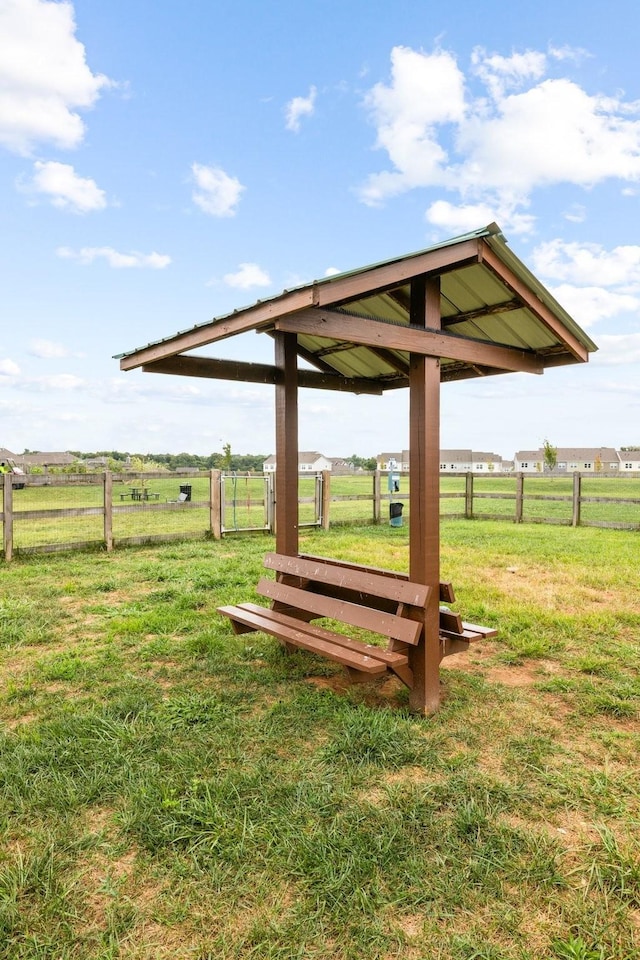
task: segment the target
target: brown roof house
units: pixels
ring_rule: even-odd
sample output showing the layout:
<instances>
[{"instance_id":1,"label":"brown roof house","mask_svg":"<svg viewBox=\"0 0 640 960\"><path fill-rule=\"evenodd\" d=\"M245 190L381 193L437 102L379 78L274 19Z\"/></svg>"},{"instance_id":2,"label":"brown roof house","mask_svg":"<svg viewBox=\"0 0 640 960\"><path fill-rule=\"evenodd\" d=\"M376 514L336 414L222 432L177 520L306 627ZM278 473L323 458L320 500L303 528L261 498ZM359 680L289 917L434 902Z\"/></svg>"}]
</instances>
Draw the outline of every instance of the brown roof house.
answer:
<instances>
[{"instance_id":1,"label":"brown roof house","mask_svg":"<svg viewBox=\"0 0 640 960\"><path fill-rule=\"evenodd\" d=\"M556 474L581 472L594 474L618 472L620 465L619 455L615 449L606 447L586 448L572 448L556 447L556 464L552 472ZM516 472L529 473L537 473L550 472L545 462L544 449L540 448L536 450L525 450L516 452L514 459L514 468Z\"/></svg>"}]
</instances>

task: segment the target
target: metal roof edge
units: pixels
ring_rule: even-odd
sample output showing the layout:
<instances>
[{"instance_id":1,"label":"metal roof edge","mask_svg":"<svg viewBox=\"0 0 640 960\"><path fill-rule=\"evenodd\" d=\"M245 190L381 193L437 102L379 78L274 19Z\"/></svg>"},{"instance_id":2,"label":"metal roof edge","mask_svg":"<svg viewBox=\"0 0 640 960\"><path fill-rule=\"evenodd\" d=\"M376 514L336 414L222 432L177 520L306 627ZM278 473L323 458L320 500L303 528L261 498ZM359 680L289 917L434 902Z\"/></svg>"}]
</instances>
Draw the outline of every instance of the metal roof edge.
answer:
<instances>
[{"instance_id":1,"label":"metal roof edge","mask_svg":"<svg viewBox=\"0 0 640 960\"><path fill-rule=\"evenodd\" d=\"M557 315L569 332L581 342L589 352L596 352L598 347L544 285L535 276L519 257L512 251L502 233L498 231L490 235L486 241L492 249L512 272L530 288L542 303Z\"/></svg>"}]
</instances>

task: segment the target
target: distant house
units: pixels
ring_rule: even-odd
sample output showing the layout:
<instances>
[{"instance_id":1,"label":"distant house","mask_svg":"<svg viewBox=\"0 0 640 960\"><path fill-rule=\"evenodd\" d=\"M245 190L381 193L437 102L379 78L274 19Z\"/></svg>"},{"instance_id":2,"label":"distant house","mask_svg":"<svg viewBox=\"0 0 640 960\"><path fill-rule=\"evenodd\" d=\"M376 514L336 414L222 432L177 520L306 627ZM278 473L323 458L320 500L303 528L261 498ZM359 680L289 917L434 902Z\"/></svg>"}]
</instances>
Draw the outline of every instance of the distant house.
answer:
<instances>
[{"instance_id":1,"label":"distant house","mask_svg":"<svg viewBox=\"0 0 640 960\"><path fill-rule=\"evenodd\" d=\"M334 474L350 474L354 472L354 468L352 463L344 458L339 457L335 458L329 458L331 463L331 472Z\"/></svg>"},{"instance_id":2,"label":"distant house","mask_svg":"<svg viewBox=\"0 0 640 960\"><path fill-rule=\"evenodd\" d=\"M312 472L331 471L332 467L332 461L317 451L300 451L298 455L298 468L300 473ZM275 455L270 455L263 463L263 473L274 473L276 469L276 459Z\"/></svg>"},{"instance_id":3,"label":"distant house","mask_svg":"<svg viewBox=\"0 0 640 960\"><path fill-rule=\"evenodd\" d=\"M379 454L376 459L377 469L382 471L395 470L402 472L409 472L409 450L404 450L395 452L384 452Z\"/></svg>"},{"instance_id":4,"label":"distant house","mask_svg":"<svg viewBox=\"0 0 640 960\"><path fill-rule=\"evenodd\" d=\"M16 465L28 473L34 468L39 468L45 471L52 467L55 468L67 466L80 463L77 457L67 452L41 452L37 453L17 455L13 456Z\"/></svg>"},{"instance_id":5,"label":"distant house","mask_svg":"<svg viewBox=\"0 0 640 960\"><path fill-rule=\"evenodd\" d=\"M500 455L487 452L475 452L470 449L463 450L440 450L440 473L493 472L500 473L513 471L513 463L509 461L503 461ZM394 469L403 472L409 472L409 450L395 453L382 452L377 458L377 469L384 471ZM393 463L393 467L388 466Z\"/></svg>"},{"instance_id":6,"label":"distant house","mask_svg":"<svg viewBox=\"0 0 640 960\"><path fill-rule=\"evenodd\" d=\"M640 472L640 450L626 451L621 450L617 452L619 460L619 468L620 474L627 474L633 472Z\"/></svg>"},{"instance_id":7,"label":"distant house","mask_svg":"<svg viewBox=\"0 0 640 960\"><path fill-rule=\"evenodd\" d=\"M557 462L552 472L556 474L569 473L619 473L620 461L619 455L614 448L601 447L595 448L569 448L557 447L556 452ZM544 450L541 448L534 451L518 451L514 458L514 468L516 472L529 473L538 473L549 472L545 464Z\"/></svg>"},{"instance_id":8,"label":"distant house","mask_svg":"<svg viewBox=\"0 0 640 960\"><path fill-rule=\"evenodd\" d=\"M510 461L504 461L500 455L490 452L483 452L467 449L463 450L440 450L440 469L441 473L454 472L481 472L494 473L511 472L513 465Z\"/></svg>"}]
</instances>

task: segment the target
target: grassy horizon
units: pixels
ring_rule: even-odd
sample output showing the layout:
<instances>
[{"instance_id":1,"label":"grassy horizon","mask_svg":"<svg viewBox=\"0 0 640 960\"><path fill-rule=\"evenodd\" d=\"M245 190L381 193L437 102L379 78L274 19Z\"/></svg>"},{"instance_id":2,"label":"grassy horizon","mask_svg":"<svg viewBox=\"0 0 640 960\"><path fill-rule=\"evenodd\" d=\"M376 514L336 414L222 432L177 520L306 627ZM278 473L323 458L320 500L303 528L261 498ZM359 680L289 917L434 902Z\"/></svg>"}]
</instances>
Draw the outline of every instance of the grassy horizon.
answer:
<instances>
[{"instance_id":1,"label":"grassy horizon","mask_svg":"<svg viewBox=\"0 0 640 960\"><path fill-rule=\"evenodd\" d=\"M453 520L442 523L442 577L453 582L463 618L499 627L499 637L442 663L442 709L429 719L408 714L406 690L394 680L348 687L339 667L305 654L286 657L274 639L256 633L235 637L215 607L252 598L270 536L179 543L102 553L23 557L3 566L0 583L0 956L4 960L227 960L232 957L405 960L632 960L640 953L640 787L636 771L640 742L640 553L634 533ZM385 526L302 532L301 550L402 570L408 566L408 530Z\"/></svg>"}]
</instances>

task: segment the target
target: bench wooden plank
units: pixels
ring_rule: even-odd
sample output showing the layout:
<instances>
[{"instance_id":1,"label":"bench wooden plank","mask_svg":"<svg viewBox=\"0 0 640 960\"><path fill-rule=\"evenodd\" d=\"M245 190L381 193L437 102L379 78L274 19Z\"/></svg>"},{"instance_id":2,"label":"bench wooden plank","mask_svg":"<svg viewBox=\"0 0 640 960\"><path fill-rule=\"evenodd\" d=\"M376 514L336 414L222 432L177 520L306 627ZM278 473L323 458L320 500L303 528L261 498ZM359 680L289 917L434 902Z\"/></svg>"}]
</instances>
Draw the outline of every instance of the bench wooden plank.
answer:
<instances>
[{"instance_id":1,"label":"bench wooden plank","mask_svg":"<svg viewBox=\"0 0 640 960\"><path fill-rule=\"evenodd\" d=\"M377 575L403 581L409 581L408 574L398 571L391 570L384 568L368 567L348 561L307 554L301 554L300 557L302 559L325 563L329 565L356 571L368 571ZM439 585L439 601L446 603L455 603L455 596L452 582L441 581Z\"/></svg>"},{"instance_id":2,"label":"bench wooden plank","mask_svg":"<svg viewBox=\"0 0 640 960\"><path fill-rule=\"evenodd\" d=\"M334 598L263 578L258 583L257 590L259 594L268 598L317 615L321 617L327 617L400 640L413 645L417 644L422 630L422 623L379 611L351 602Z\"/></svg>"},{"instance_id":3,"label":"bench wooden plank","mask_svg":"<svg viewBox=\"0 0 640 960\"><path fill-rule=\"evenodd\" d=\"M498 630L494 628L479 625L463 621L463 626L464 630L479 634L484 640L498 636Z\"/></svg>"},{"instance_id":4,"label":"bench wooden plank","mask_svg":"<svg viewBox=\"0 0 640 960\"><path fill-rule=\"evenodd\" d=\"M294 627L240 606L218 607L219 612L233 620L237 620L257 630L274 636L283 642L292 644L308 651L319 654L343 665L373 676L383 675L387 670L386 664L380 660L373 657L321 639L298 627Z\"/></svg>"},{"instance_id":5,"label":"bench wooden plank","mask_svg":"<svg viewBox=\"0 0 640 960\"><path fill-rule=\"evenodd\" d=\"M400 579L382 576L367 571L335 566L319 560L310 560L273 553L267 553L264 563L267 568L317 582L324 583L358 592L379 596L399 603L403 602L413 606L424 607L430 591L429 587Z\"/></svg>"},{"instance_id":6,"label":"bench wooden plank","mask_svg":"<svg viewBox=\"0 0 640 960\"><path fill-rule=\"evenodd\" d=\"M452 611L445 607L440 607L439 616L440 629L445 630L460 634L463 632L463 625L462 620L459 614Z\"/></svg>"},{"instance_id":7,"label":"bench wooden plank","mask_svg":"<svg viewBox=\"0 0 640 960\"><path fill-rule=\"evenodd\" d=\"M301 623L298 619L278 611L262 607L252 603L248 602L236 605L241 609L256 613L277 623L282 623L299 629L311 636L367 655L384 663L393 668L408 664L408 656L404 653L365 643L316 625Z\"/></svg>"}]
</instances>

